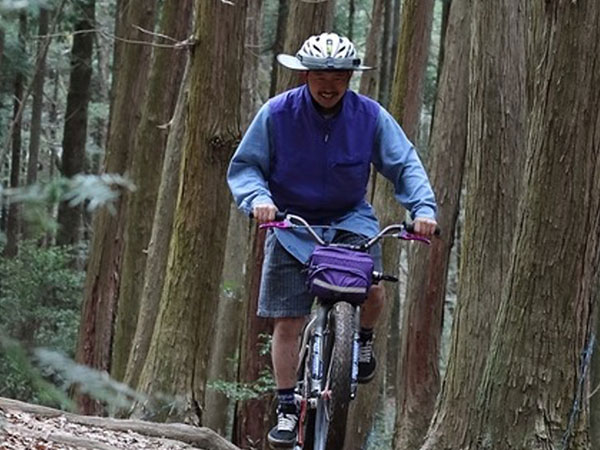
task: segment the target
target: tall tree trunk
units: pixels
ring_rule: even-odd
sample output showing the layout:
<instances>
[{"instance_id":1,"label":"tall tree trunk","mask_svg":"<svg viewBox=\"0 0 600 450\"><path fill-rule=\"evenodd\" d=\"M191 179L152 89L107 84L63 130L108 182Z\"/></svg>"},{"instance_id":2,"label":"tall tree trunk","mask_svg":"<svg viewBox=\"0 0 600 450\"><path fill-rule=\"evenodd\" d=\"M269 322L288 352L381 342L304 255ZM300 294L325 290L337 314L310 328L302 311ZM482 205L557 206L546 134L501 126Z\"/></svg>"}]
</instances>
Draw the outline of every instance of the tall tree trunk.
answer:
<instances>
[{"instance_id":1,"label":"tall tree trunk","mask_svg":"<svg viewBox=\"0 0 600 450\"><path fill-rule=\"evenodd\" d=\"M240 109L240 116L242 128L246 129L251 122L260 105L260 98L258 94L258 70L260 58L262 19L262 12L263 0L249 0L248 3L245 30L245 38L243 64L243 73L241 90Z\"/></svg>"},{"instance_id":2,"label":"tall tree trunk","mask_svg":"<svg viewBox=\"0 0 600 450\"><path fill-rule=\"evenodd\" d=\"M455 315L449 360L439 404L425 447L429 449L464 448L470 420L476 420L475 400L489 348L493 322L498 310L502 288L510 261L511 244L517 217L515 207L518 203L526 137L526 116L524 14L512 2L505 0L493 3L473 2L471 28L469 120L467 189L463 245L461 256L458 304Z\"/></svg>"},{"instance_id":3,"label":"tall tree trunk","mask_svg":"<svg viewBox=\"0 0 600 450\"><path fill-rule=\"evenodd\" d=\"M277 21L275 38L272 49L273 53L272 65L270 83L269 96L272 97L277 94L277 80L279 75L279 71L283 70L287 70L279 65L276 58L283 50L283 46L285 38L285 33L289 11L289 6L290 0L279 0L278 16Z\"/></svg>"},{"instance_id":4,"label":"tall tree trunk","mask_svg":"<svg viewBox=\"0 0 600 450\"><path fill-rule=\"evenodd\" d=\"M14 85L13 122L11 127L12 133L11 137L12 155L11 160L10 183L10 188L17 188L20 183L21 153L21 139L22 117L20 113L24 99L24 74L20 71L16 72ZM18 252L18 245L20 230L20 210L19 205L15 202L11 202L8 208L8 216L6 224L6 235L7 241L4 249L3 256L9 258L15 257ZM25 57L25 43L27 28L27 17L26 12L19 13L19 46L22 53L22 57Z\"/></svg>"},{"instance_id":5,"label":"tall tree trunk","mask_svg":"<svg viewBox=\"0 0 600 450\"><path fill-rule=\"evenodd\" d=\"M390 111L395 118L402 126L408 138L414 140L417 136L422 96L424 73L428 54L433 4L433 0L418 1L407 0L404 12L403 23L412 23L413 27L402 27L400 39L401 44L396 61L395 74L390 106ZM377 173L374 183L374 205L382 225L400 222L404 215L395 198L393 185ZM383 261L384 267L393 268L394 273L398 275L400 252L400 246L398 242L389 240L383 243ZM397 285L392 285L387 288L387 301L395 303L400 302L400 294ZM398 336L397 329L391 328L391 337ZM397 342L393 340L388 344L389 348L395 348ZM398 305L392 305L392 318L397 317L394 312ZM387 368L395 373L399 367ZM397 327L393 320L390 326ZM395 359L389 363L396 363Z\"/></svg>"},{"instance_id":6,"label":"tall tree trunk","mask_svg":"<svg viewBox=\"0 0 600 450\"><path fill-rule=\"evenodd\" d=\"M380 64L382 60L381 50L382 30L382 26L384 11L384 0L373 0L373 6L371 16L371 24L367 38L364 60L364 64L375 68L374 70L366 71L361 75L359 92L364 95L376 99L378 94L378 84L380 76Z\"/></svg>"},{"instance_id":7,"label":"tall tree trunk","mask_svg":"<svg viewBox=\"0 0 600 450\"><path fill-rule=\"evenodd\" d=\"M111 63L110 58L113 51L111 47L112 40L102 35L95 33L94 37L96 56L97 71L95 72L97 84L99 88L96 93L96 101L105 104L109 103L110 99L110 67ZM101 171L102 155L106 145L107 128L108 120L105 116L97 116L93 122L89 124L90 130L90 136L94 143L98 151L89 156L89 163L88 172L92 174L97 174ZM96 19L97 26L106 29L114 29L115 25L116 17L112 17L110 10L111 5L101 3L96 6L97 10Z\"/></svg>"},{"instance_id":8,"label":"tall tree trunk","mask_svg":"<svg viewBox=\"0 0 600 450\"><path fill-rule=\"evenodd\" d=\"M479 417L471 416L466 441L469 449L479 449L483 440L493 449L525 448L533 450L559 449L586 450L591 448L589 440L588 391L589 358L593 343L592 311L600 272L600 95L600 70L600 3L560 1L550 3L539 0L531 4L529 87L533 87L525 172L526 183L514 232L514 249L491 341L490 351L477 401Z\"/></svg>"},{"instance_id":9,"label":"tall tree trunk","mask_svg":"<svg viewBox=\"0 0 600 450\"><path fill-rule=\"evenodd\" d=\"M202 423L208 360L214 328L214 313L218 301L220 280L224 257L226 230L230 203L225 181L228 164L240 136L239 111L242 69L239 62L243 55L244 25L247 1L239 1L234 5L196 0L198 18L194 35L198 43L191 56L188 122L184 143L181 178L166 276L158 315L151 344L138 387L143 393L175 395L183 399L182 410L149 412L158 418Z\"/></svg>"},{"instance_id":10,"label":"tall tree trunk","mask_svg":"<svg viewBox=\"0 0 600 450\"><path fill-rule=\"evenodd\" d=\"M2 66L3 58L4 54L5 36L5 32L3 28L0 27L0 69Z\"/></svg>"},{"instance_id":11,"label":"tall tree trunk","mask_svg":"<svg viewBox=\"0 0 600 450\"><path fill-rule=\"evenodd\" d=\"M469 24L468 4L466 0L454 0L446 43L447 59L441 73L436 103L436 116L430 142L430 178L437 197L438 208L437 219L443 233L442 238L433 240L431 247L413 246L409 258L408 282L402 343L403 347L400 376L404 390L400 397L404 400L398 422L396 449L418 449L427 432L439 389L439 361L443 314L450 251L453 245L456 221L458 217L467 139Z\"/></svg>"},{"instance_id":12,"label":"tall tree trunk","mask_svg":"<svg viewBox=\"0 0 600 450\"><path fill-rule=\"evenodd\" d=\"M52 91L48 116L48 139L49 143L48 150L48 166L47 174L50 181L54 180L55 176L55 170L57 162L57 150L60 146L57 137L57 131L60 126L58 116L58 102L60 79L60 71L52 68L51 73ZM55 233L51 229L46 232L44 239L44 243L47 247L55 244ZM56 210L55 205L51 204L48 207L48 214L52 217L56 217Z\"/></svg>"},{"instance_id":13,"label":"tall tree trunk","mask_svg":"<svg viewBox=\"0 0 600 450\"><path fill-rule=\"evenodd\" d=\"M391 322L392 303L386 301L382 315L382 319L378 326L379 331L375 343L375 353L379 366L375 379L370 384L360 387L357 397L351 404L344 443L344 450L362 449L373 423L376 410L381 407L382 387L385 383L387 346L388 342L388 332ZM383 0L374 0L371 26L367 40L366 53L364 64L370 66L377 66L381 39L381 23L383 19ZM374 97L377 93L377 86L378 78L377 69L362 73L360 87L360 92L364 95Z\"/></svg>"},{"instance_id":14,"label":"tall tree trunk","mask_svg":"<svg viewBox=\"0 0 600 450\"><path fill-rule=\"evenodd\" d=\"M403 9L408 0L394 0L391 23L392 30L390 40L390 55L389 78L390 80L394 80L397 65L399 40L401 39L403 22ZM391 98L393 86L392 82L388 87L389 92L388 93L391 102Z\"/></svg>"},{"instance_id":15,"label":"tall tree trunk","mask_svg":"<svg viewBox=\"0 0 600 450\"><path fill-rule=\"evenodd\" d=\"M45 37L48 33L49 13L46 8L40 8L39 17L39 37L45 39L40 41L38 48L36 70L33 83L33 93L31 119L30 140L28 160L27 179L27 184L30 185L37 181L38 163L38 159L42 126L42 112L43 104L46 61L46 57L48 48Z\"/></svg>"},{"instance_id":16,"label":"tall tree trunk","mask_svg":"<svg viewBox=\"0 0 600 450\"><path fill-rule=\"evenodd\" d=\"M94 232L86 279L79 337L76 358L78 362L99 370L110 371L111 351L113 332L113 324L120 282L121 259L123 244L123 235L126 213L126 204L121 197L116 206L117 213L113 215L106 210L100 210L94 220ZM135 135L130 131L136 129L139 119L140 104L147 85L147 75L151 51L149 46L129 43L120 48L118 44L115 50L118 55L115 60L116 72L113 88L113 101L111 105L110 126L103 172L123 174L127 169L131 157L130 153ZM117 26L117 31L126 30L125 35L119 34L130 40L151 40L148 35L135 29L134 25L147 29L154 29L156 2L149 2L142 0L130 0L126 9L129 13L125 20ZM86 413L97 413L101 411L99 404L84 397L79 399L80 408Z\"/></svg>"},{"instance_id":17,"label":"tall tree trunk","mask_svg":"<svg viewBox=\"0 0 600 450\"><path fill-rule=\"evenodd\" d=\"M69 178L83 172L85 167L88 113L88 106L90 98L90 88L92 72L93 35L89 33L77 33L77 31L88 30L95 27L95 0L79 0L78 5L80 13L79 20L76 24L71 53L71 68L63 134L61 170L63 176ZM80 239L81 220L83 211L81 206L73 207L64 202L59 205L57 221L59 225L57 240L57 245L72 245L78 243Z\"/></svg>"},{"instance_id":18,"label":"tall tree trunk","mask_svg":"<svg viewBox=\"0 0 600 450\"><path fill-rule=\"evenodd\" d=\"M402 27L401 44L398 55L390 111L403 127L409 139L415 139L418 128L418 122L420 111L424 71L428 53L430 34L433 0L419 2L413 1L408 1L404 11L403 23L413 23L414 27ZM403 216L395 198L392 184L378 175L374 185L374 204L382 225L400 221ZM383 244L383 259L384 267L391 268L397 273L399 266L400 247L398 242L388 241ZM398 287L394 285L387 288L387 302L398 303L400 299ZM387 344L393 346L394 342ZM390 326L395 327L395 323Z\"/></svg>"},{"instance_id":19,"label":"tall tree trunk","mask_svg":"<svg viewBox=\"0 0 600 450\"><path fill-rule=\"evenodd\" d=\"M112 353L111 376L118 380L123 380L136 326L141 295L144 283L144 271L146 264L146 250L150 238L167 137L165 127L172 117L185 66L187 55L183 49L155 48L145 98L142 105L142 116L136 134L129 171L137 190L128 196L127 208L129 219L126 224L119 296ZM158 32L182 42L190 33L193 0L176 1L172 1L164 3Z\"/></svg>"},{"instance_id":20,"label":"tall tree trunk","mask_svg":"<svg viewBox=\"0 0 600 450\"><path fill-rule=\"evenodd\" d=\"M379 92L378 97L382 105L387 108L389 104L390 90L391 85L390 68L392 64L391 50L392 34L392 27L394 4L394 0L384 0L384 11L381 50L381 66L379 76Z\"/></svg>"},{"instance_id":21,"label":"tall tree trunk","mask_svg":"<svg viewBox=\"0 0 600 450\"><path fill-rule=\"evenodd\" d=\"M349 0L348 24L348 30L347 35L348 39L352 41L353 39L354 33L354 29L355 7L355 0Z\"/></svg>"},{"instance_id":22,"label":"tall tree trunk","mask_svg":"<svg viewBox=\"0 0 600 450\"><path fill-rule=\"evenodd\" d=\"M288 24L283 47L284 52L290 54L295 54L299 49L303 42L311 35L318 34L331 30L333 25L335 0L327 0L319 2L306 2L302 0L289 0L289 11L287 21ZM297 71L280 68L278 75L276 92L279 93L299 85L300 81Z\"/></svg>"},{"instance_id":23,"label":"tall tree trunk","mask_svg":"<svg viewBox=\"0 0 600 450\"><path fill-rule=\"evenodd\" d=\"M259 378L262 372L270 367L270 359L268 355L263 355L257 350L261 344L260 335L272 335L272 325L270 320L260 319L257 316L261 271L264 258L265 231L253 226L252 233L254 237L252 241L252 248L247 265L249 269L245 287L246 297L244 302L247 306L244 314L247 318L243 328L240 350L239 381L243 383L253 383ZM269 418L271 411L271 396L238 402L235 415L233 442L242 448L255 448L267 450L268 446L266 434L269 428Z\"/></svg>"},{"instance_id":24,"label":"tall tree trunk","mask_svg":"<svg viewBox=\"0 0 600 450\"><path fill-rule=\"evenodd\" d=\"M232 202L227 234L226 249L216 327L208 372L208 381L224 380L231 382L237 381L239 359L234 359L238 355L241 328L243 328L244 313L243 292L251 239L251 231L249 219L236 210L236 205ZM258 72L261 22L263 0L249 0L246 18L244 60L240 106L240 120L245 130L258 110ZM208 389L206 396L206 406L205 425L224 435L227 431L232 401L223 393Z\"/></svg>"},{"instance_id":25,"label":"tall tree trunk","mask_svg":"<svg viewBox=\"0 0 600 450\"><path fill-rule=\"evenodd\" d=\"M222 278L222 285L216 322L216 330L213 341L208 376L208 382L224 381L229 382L237 382L238 370L240 358L239 350L241 334L247 314L246 297L244 290L248 264L249 250L249 244L252 240L251 229L248 218L238 211L236 207L232 202L227 237L227 247ZM206 393L206 410L204 426L212 429L229 439L229 429L231 401L225 393L209 388Z\"/></svg>"},{"instance_id":26,"label":"tall tree trunk","mask_svg":"<svg viewBox=\"0 0 600 450\"><path fill-rule=\"evenodd\" d=\"M402 26L399 37L392 97L390 107L390 112L401 124L407 136L413 140L417 137L422 102L424 79L424 74L429 53L434 0L417 1L413 0L405 0L403 7Z\"/></svg>"},{"instance_id":27,"label":"tall tree trunk","mask_svg":"<svg viewBox=\"0 0 600 450\"><path fill-rule=\"evenodd\" d=\"M154 216L151 236L148 246L141 300L135 332L124 379L126 384L133 388L137 388L139 377L149 350L151 339L159 309L161 293L163 289L168 259L169 247L173 226L177 196L179 190L181 158L183 149L183 140L186 132L189 97L189 57L185 70L168 136Z\"/></svg>"}]
</instances>

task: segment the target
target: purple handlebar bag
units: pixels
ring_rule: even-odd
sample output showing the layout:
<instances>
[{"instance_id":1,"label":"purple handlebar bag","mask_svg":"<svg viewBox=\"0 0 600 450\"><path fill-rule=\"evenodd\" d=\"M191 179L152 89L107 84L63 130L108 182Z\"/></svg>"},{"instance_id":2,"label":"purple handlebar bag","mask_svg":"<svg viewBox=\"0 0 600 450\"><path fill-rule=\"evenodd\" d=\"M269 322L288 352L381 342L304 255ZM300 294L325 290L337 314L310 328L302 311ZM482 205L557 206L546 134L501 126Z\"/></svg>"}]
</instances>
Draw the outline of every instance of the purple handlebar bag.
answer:
<instances>
[{"instance_id":1,"label":"purple handlebar bag","mask_svg":"<svg viewBox=\"0 0 600 450\"><path fill-rule=\"evenodd\" d=\"M372 276L374 264L371 254L333 246L317 246L313 252L308 262L308 274L307 281L309 292L325 300L335 301L341 300L356 304L361 304L366 300L369 289L372 283Z\"/></svg>"}]
</instances>

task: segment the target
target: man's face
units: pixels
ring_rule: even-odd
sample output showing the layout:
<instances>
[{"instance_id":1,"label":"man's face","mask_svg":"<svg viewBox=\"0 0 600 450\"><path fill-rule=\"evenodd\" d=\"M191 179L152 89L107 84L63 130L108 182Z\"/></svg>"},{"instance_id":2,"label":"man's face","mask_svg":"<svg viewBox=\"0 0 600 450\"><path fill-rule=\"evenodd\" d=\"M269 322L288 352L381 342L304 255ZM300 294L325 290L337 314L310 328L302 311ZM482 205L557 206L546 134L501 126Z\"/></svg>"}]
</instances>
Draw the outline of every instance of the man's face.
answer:
<instances>
[{"instance_id":1,"label":"man's face","mask_svg":"<svg viewBox=\"0 0 600 450\"><path fill-rule=\"evenodd\" d=\"M350 79L352 75L352 71L308 71L306 74L306 80L311 94L315 101L322 107L326 109L332 108L340 101L348 87Z\"/></svg>"}]
</instances>

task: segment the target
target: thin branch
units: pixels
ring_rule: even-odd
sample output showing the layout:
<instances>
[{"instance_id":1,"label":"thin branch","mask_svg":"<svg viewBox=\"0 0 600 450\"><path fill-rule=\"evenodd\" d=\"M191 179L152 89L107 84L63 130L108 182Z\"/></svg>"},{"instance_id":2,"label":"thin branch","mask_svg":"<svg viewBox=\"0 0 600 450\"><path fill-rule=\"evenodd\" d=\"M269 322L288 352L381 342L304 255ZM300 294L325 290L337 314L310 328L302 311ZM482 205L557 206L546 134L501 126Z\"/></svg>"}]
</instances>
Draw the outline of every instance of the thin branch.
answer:
<instances>
[{"instance_id":1,"label":"thin branch","mask_svg":"<svg viewBox=\"0 0 600 450\"><path fill-rule=\"evenodd\" d=\"M141 32L152 36L159 37L172 42L179 43L179 41L174 38L171 37L160 33L152 32L141 27L137 25L133 25L134 28Z\"/></svg>"},{"instance_id":2,"label":"thin branch","mask_svg":"<svg viewBox=\"0 0 600 450\"><path fill-rule=\"evenodd\" d=\"M70 32L56 33L40 37L41 36L36 36L36 38L49 37L62 37L73 36L79 34L95 33L107 38L130 44L152 46L150 47L163 48L178 49L194 45L194 41L191 37L183 41L179 41L164 35L149 32L135 25L131 26L149 34L152 34L172 41L176 44L163 44L147 41L126 39L126 38L119 37L100 29L91 29L74 31Z\"/></svg>"}]
</instances>

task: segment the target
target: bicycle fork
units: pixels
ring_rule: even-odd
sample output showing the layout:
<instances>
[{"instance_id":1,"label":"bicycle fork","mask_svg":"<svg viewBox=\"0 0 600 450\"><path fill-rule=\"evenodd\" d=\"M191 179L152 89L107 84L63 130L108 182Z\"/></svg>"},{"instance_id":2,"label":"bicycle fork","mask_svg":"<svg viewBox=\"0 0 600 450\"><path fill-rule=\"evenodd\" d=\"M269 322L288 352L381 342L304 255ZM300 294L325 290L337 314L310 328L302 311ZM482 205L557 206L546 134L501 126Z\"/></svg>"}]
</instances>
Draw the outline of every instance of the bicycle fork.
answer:
<instances>
[{"instance_id":1,"label":"bicycle fork","mask_svg":"<svg viewBox=\"0 0 600 450\"><path fill-rule=\"evenodd\" d=\"M354 321L353 347L352 350L352 360L351 383L350 398L355 399L358 386L358 375L359 353L359 341L360 319L360 307L358 306L355 308Z\"/></svg>"},{"instance_id":2,"label":"bicycle fork","mask_svg":"<svg viewBox=\"0 0 600 450\"><path fill-rule=\"evenodd\" d=\"M324 374L323 372L324 365L322 355L323 357L323 336L329 308L320 305L317 310L317 316L315 324L311 353L311 377L310 396L313 398L319 398L322 392L322 382Z\"/></svg>"}]
</instances>

